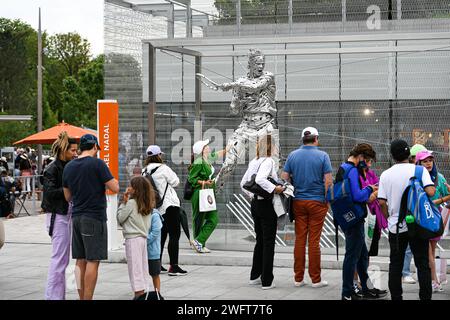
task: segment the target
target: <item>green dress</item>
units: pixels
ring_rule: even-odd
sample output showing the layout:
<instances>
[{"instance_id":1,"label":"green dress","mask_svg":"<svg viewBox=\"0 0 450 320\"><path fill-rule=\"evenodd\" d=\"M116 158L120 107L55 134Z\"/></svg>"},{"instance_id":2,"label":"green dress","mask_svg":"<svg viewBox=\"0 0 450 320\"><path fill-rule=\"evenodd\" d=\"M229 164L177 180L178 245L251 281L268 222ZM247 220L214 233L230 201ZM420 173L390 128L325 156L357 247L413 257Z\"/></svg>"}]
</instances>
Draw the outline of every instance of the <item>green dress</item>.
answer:
<instances>
[{"instance_id":1,"label":"green dress","mask_svg":"<svg viewBox=\"0 0 450 320\"><path fill-rule=\"evenodd\" d=\"M198 183L199 180L204 181L212 179L213 172L213 168L211 164L213 162L217 159L217 154L212 152L206 162L202 157L197 158L191 166L189 171L188 180L193 187L194 192L191 199L193 218L193 229L194 239L201 243L205 247L206 242L216 227L218 222L218 215L216 210L208 212L199 212L199 192L201 189L201 184ZM211 187L215 190L215 184Z\"/></svg>"}]
</instances>

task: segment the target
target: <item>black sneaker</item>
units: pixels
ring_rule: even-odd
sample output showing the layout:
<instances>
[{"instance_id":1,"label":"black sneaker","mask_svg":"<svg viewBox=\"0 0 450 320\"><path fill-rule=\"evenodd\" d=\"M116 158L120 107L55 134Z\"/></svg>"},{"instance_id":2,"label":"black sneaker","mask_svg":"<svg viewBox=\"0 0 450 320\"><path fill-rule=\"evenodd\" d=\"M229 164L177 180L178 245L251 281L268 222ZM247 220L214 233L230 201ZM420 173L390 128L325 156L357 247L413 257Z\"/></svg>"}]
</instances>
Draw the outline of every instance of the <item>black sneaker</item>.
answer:
<instances>
[{"instance_id":1,"label":"black sneaker","mask_svg":"<svg viewBox=\"0 0 450 320\"><path fill-rule=\"evenodd\" d=\"M352 293L350 297L342 296L342 300L362 300L363 298L361 294L358 294Z\"/></svg>"},{"instance_id":2,"label":"black sneaker","mask_svg":"<svg viewBox=\"0 0 450 320\"><path fill-rule=\"evenodd\" d=\"M375 289L368 289L368 290L363 292L363 295L364 299L378 299L383 298L387 295L387 291L382 291L378 289L374 288Z\"/></svg>"},{"instance_id":3,"label":"black sneaker","mask_svg":"<svg viewBox=\"0 0 450 320\"><path fill-rule=\"evenodd\" d=\"M168 270L162 266L161 267L161 274L164 274L168 272Z\"/></svg>"},{"instance_id":4,"label":"black sneaker","mask_svg":"<svg viewBox=\"0 0 450 320\"><path fill-rule=\"evenodd\" d=\"M168 273L169 276L183 276L187 275L187 271L186 271L182 269L177 265L172 265L174 266L170 266Z\"/></svg>"},{"instance_id":5,"label":"black sneaker","mask_svg":"<svg viewBox=\"0 0 450 320\"><path fill-rule=\"evenodd\" d=\"M353 286L353 290L356 296L357 295L358 295L362 297L362 291L360 287L359 288L358 284L354 283Z\"/></svg>"}]
</instances>

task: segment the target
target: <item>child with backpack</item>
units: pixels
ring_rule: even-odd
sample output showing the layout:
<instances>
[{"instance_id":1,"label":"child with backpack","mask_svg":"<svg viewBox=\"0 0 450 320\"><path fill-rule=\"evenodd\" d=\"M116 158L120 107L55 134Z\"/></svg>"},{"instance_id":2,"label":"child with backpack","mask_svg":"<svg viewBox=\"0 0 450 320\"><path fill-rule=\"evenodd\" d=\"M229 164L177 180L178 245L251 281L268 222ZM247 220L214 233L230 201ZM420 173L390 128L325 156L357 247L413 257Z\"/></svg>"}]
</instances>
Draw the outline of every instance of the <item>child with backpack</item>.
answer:
<instances>
[{"instance_id":1,"label":"child with backpack","mask_svg":"<svg viewBox=\"0 0 450 320\"><path fill-rule=\"evenodd\" d=\"M438 172L436 166L433 154L430 151L427 150L417 153L416 158L416 164L421 165L428 171L434 184L436 188L436 192L434 196L430 198L434 204L439 206L444 205L446 201L450 200L449 191L450 187L447 183L446 180L442 174ZM436 264L435 266L436 248L437 244L441 237L441 236L430 239L429 254L429 262L431 271L432 283L432 288L433 292L442 292L443 289L436 274ZM447 221L444 221L442 225L446 225ZM448 214L446 218L448 220Z\"/></svg>"},{"instance_id":2,"label":"child with backpack","mask_svg":"<svg viewBox=\"0 0 450 320\"><path fill-rule=\"evenodd\" d=\"M124 195L123 202L119 207L117 215L117 221L122 227L125 240L125 247L130 283L136 299L144 294L149 285L149 275L147 253L147 237L150 227L150 216L155 204L153 191L148 180L141 176L136 176L131 179L130 184Z\"/></svg>"},{"instance_id":3,"label":"child with backpack","mask_svg":"<svg viewBox=\"0 0 450 320\"><path fill-rule=\"evenodd\" d=\"M340 166L336 176L335 183L332 190L328 191L327 195L331 203L335 224L339 225L345 234L346 246L345 256L343 266L343 277L342 300L350 300L375 299L384 297L387 293L373 287L368 275L368 251L365 242L364 221L367 214L366 203L376 199L375 193L379 187L371 185L361 189L357 167L363 162L376 157L376 154L371 145L364 143L356 145L351 151L348 160ZM353 281L355 265L361 282L362 293L355 293L353 286Z\"/></svg>"},{"instance_id":4,"label":"child with backpack","mask_svg":"<svg viewBox=\"0 0 450 320\"><path fill-rule=\"evenodd\" d=\"M427 170L418 170L414 164L409 163L410 149L406 141L398 139L391 142L390 148L390 152L393 158L397 162L391 168L383 172L380 178L378 194L378 199L384 216L388 219L389 239L390 249L389 284L389 288L392 300L402 300L402 272L406 248L409 243L417 269L420 290L419 293L420 300L430 300L432 295L431 276L428 251L429 245L429 238L427 239L419 236L417 232L413 232L414 226L412 223L410 215L406 218L407 212L406 208L402 207L402 200L405 199L404 194L409 195L405 190L410 190L411 182L417 181L421 186L422 192L431 197L435 195L436 189ZM432 209L429 205L427 209ZM407 225L407 221L411 222Z\"/></svg>"}]
</instances>

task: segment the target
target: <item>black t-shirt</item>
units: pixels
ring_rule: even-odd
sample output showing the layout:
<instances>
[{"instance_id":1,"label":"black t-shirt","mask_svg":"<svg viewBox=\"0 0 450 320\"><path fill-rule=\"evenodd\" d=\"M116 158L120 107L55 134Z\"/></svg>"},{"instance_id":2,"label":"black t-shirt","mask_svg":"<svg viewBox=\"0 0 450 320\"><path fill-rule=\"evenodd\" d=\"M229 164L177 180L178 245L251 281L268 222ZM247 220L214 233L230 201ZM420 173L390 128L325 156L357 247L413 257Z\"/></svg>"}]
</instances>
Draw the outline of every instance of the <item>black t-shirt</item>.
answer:
<instances>
[{"instance_id":1,"label":"black t-shirt","mask_svg":"<svg viewBox=\"0 0 450 320\"><path fill-rule=\"evenodd\" d=\"M65 166L63 174L63 186L71 191L73 204L73 216L80 215L88 216L102 221L106 221L106 199L105 192L106 190L105 183L114 178L106 164L101 159L88 156L81 158L75 159L71 161Z\"/></svg>"}]
</instances>

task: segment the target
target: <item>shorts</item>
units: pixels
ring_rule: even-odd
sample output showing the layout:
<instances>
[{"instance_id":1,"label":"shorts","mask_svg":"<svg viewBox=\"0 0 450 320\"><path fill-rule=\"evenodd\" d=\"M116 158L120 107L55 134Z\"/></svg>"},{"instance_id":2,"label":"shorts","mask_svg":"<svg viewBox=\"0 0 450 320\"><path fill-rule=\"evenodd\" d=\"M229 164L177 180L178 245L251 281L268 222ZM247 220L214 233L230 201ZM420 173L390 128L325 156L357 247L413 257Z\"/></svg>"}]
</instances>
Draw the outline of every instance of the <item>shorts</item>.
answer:
<instances>
[{"instance_id":1,"label":"shorts","mask_svg":"<svg viewBox=\"0 0 450 320\"><path fill-rule=\"evenodd\" d=\"M90 261L95 261L106 260L108 255L107 244L107 226L105 221L101 221L93 218L81 215L72 216L73 233L72 234L72 259L84 259Z\"/></svg>"},{"instance_id":2,"label":"shorts","mask_svg":"<svg viewBox=\"0 0 450 320\"><path fill-rule=\"evenodd\" d=\"M161 270L161 261L160 259L156 259L154 260L148 260L149 273L151 277L157 276L160 274Z\"/></svg>"}]
</instances>

